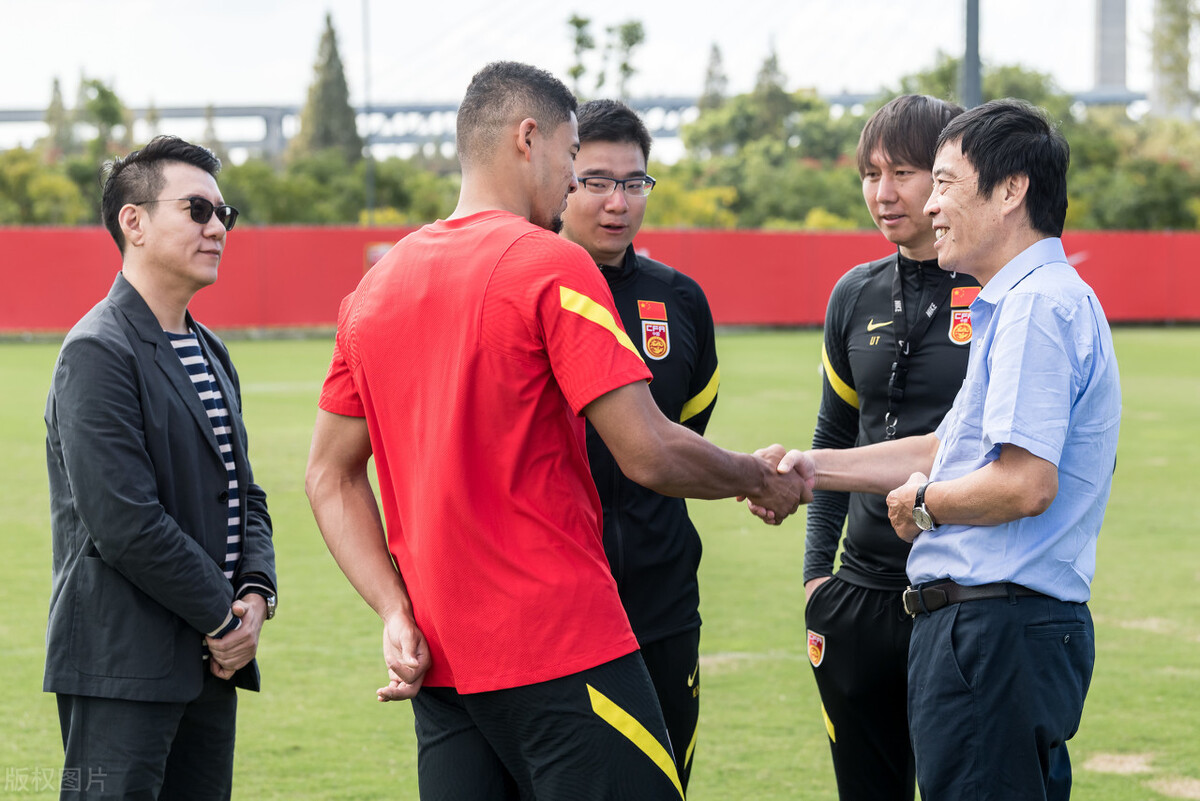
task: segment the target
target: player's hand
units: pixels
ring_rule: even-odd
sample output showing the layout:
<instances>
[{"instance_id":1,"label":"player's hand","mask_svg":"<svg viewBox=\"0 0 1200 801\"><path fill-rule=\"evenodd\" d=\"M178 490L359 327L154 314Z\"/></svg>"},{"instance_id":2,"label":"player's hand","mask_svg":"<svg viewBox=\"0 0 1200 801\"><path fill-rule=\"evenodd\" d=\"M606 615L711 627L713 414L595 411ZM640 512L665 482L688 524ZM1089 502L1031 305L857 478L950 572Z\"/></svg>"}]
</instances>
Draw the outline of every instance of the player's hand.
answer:
<instances>
[{"instance_id":1,"label":"player's hand","mask_svg":"<svg viewBox=\"0 0 1200 801\"><path fill-rule=\"evenodd\" d=\"M898 536L903 540L910 543L922 532L913 519L913 511L917 490L928 480L924 473L916 472L911 475L905 484L891 491L886 497L889 519Z\"/></svg>"},{"instance_id":2,"label":"player's hand","mask_svg":"<svg viewBox=\"0 0 1200 801\"><path fill-rule=\"evenodd\" d=\"M788 478L792 486L796 488L798 499L797 505L782 514L777 510L753 497L748 499L748 506L751 512L769 524L778 524L785 517L795 511L799 504L811 502L816 481L816 466L809 452L796 450L786 451L782 445L774 444L755 452L755 455L774 465L777 474Z\"/></svg>"},{"instance_id":3,"label":"player's hand","mask_svg":"<svg viewBox=\"0 0 1200 801\"><path fill-rule=\"evenodd\" d=\"M428 646L423 635L409 614L397 613L386 619L383 634L383 656L388 669L389 684L377 690L377 699L382 702L412 699L420 689L424 676L431 664Z\"/></svg>"},{"instance_id":4,"label":"player's hand","mask_svg":"<svg viewBox=\"0 0 1200 801\"><path fill-rule=\"evenodd\" d=\"M832 576L822 576L811 579L804 584L805 604L807 605L812 595L818 587L832 578Z\"/></svg>"}]
</instances>

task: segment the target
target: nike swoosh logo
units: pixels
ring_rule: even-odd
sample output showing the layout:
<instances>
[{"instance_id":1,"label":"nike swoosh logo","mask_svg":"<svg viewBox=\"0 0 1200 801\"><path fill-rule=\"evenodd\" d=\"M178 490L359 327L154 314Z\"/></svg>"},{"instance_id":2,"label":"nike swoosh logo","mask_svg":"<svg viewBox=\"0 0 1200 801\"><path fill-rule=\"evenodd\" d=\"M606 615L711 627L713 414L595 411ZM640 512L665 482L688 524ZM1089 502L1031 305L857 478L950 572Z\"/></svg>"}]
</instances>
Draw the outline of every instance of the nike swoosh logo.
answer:
<instances>
[{"instance_id":1,"label":"nike swoosh logo","mask_svg":"<svg viewBox=\"0 0 1200 801\"><path fill-rule=\"evenodd\" d=\"M873 317L868 323L867 327L867 331L871 332L880 328L892 325L894 321L891 321L879 323L875 323Z\"/></svg>"},{"instance_id":2,"label":"nike swoosh logo","mask_svg":"<svg viewBox=\"0 0 1200 801\"><path fill-rule=\"evenodd\" d=\"M687 682L687 687L693 687L698 676L699 666L697 662L694 672L688 677Z\"/></svg>"}]
</instances>

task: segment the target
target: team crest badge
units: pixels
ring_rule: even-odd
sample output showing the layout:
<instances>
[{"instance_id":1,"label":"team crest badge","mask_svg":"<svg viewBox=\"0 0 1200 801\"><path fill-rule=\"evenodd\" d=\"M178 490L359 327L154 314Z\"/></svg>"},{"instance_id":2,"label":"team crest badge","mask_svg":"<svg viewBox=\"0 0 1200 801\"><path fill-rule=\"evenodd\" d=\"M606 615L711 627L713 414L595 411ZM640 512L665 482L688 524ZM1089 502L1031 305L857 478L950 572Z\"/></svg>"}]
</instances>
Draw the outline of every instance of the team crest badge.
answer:
<instances>
[{"instance_id":1,"label":"team crest badge","mask_svg":"<svg viewBox=\"0 0 1200 801\"><path fill-rule=\"evenodd\" d=\"M823 663L825 640L824 636L817 633L811 630L807 630L808 654L811 662L814 668L818 667Z\"/></svg>"},{"instance_id":2,"label":"team crest badge","mask_svg":"<svg viewBox=\"0 0 1200 801\"><path fill-rule=\"evenodd\" d=\"M669 331L667 323L663 321L642 320L643 340L643 350L650 359L660 360L666 357L670 351Z\"/></svg>"},{"instance_id":3,"label":"team crest badge","mask_svg":"<svg viewBox=\"0 0 1200 801\"><path fill-rule=\"evenodd\" d=\"M642 325L642 349L651 360L661 360L668 355L670 348L669 331L667 321L666 303L659 301L638 300L638 310Z\"/></svg>"},{"instance_id":4,"label":"team crest badge","mask_svg":"<svg viewBox=\"0 0 1200 801\"><path fill-rule=\"evenodd\" d=\"M966 309L960 310L956 309L951 311L951 317L949 335L950 340L956 344L962 345L970 343L972 338L972 326L970 310Z\"/></svg>"}]
</instances>

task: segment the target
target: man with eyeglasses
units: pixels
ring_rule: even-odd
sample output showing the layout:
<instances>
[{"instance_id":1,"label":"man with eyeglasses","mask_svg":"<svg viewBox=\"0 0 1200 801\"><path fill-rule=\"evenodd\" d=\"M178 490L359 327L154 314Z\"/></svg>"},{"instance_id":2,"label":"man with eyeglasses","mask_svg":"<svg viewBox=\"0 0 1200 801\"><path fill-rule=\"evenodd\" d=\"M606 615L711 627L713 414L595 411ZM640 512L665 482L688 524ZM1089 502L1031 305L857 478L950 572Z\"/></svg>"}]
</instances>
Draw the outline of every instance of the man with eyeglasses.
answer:
<instances>
[{"instance_id":1,"label":"man with eyeglasses","mask_svg":"<svg viewBox=\"0 0 1200 801\"><path fill-rule=\"evenodd\" d=\"M61 786L62 798L227 799L231 796L237 689L259 689L255 658L262 626L275 610L275 573L271 523L263 490L255 483L248 457L238 377L224 344L187 312L192 296L213 282L238 211L223 202L215 179L221 163L209 150L164 135L109 165L102 196L102 218L122 254L122 266L108 295L70 330L57 358L45 412L53 560L44 690L56 693L65 755Z\"/></svg>"},{"instance_id":2,"label":"man with eyeglasses","mask_svg":"<svg viewBox=\"0 0 1200 801\"><path fill-rule=\"evenodd\" d=\"M575 162L580 189L571 195L563 219L563 235L587 250L607 282L626 331L654 375L649 388L656 404L668 419L703 435L715 405L719 380L713 321L706 297L697 282L666 265L635 252L632 243L641 226L654 179L646 173L652 138L639 116L626 105L609 99L583 103L578 110L580 149ZM664 496L629 479L592 425L587 426L588 461L601 501L605 552L664 714L682 787L686 792L695 748L699 706L699 597L697 573L703 547L683 498Z\"/></svg>"},{"instance_id":3,"label":"man with eyeglasses","mask_svg":"<svg viewBox=\"0 0 1200 801\"><path fill-rule=\"evenodd\" d=\"M586 251L556 235L570 194L578 188L573 162L579 147L575 97L556 77L529 65L497 61L476 73L458 110L456 144L462 166L462 186L456 211L401 240L364 278L342 306L331 366L320 398L305 484L322 536L346 577L382 619L389 684L377 691L380 700L412 699L418 745L418 775L421 799L680 799L682 792L663 718L603 550L600 501L588 469L584 418L596 428L628 475L662 492L695 497L757 496L785 517L810 495L802 478L776 485L774 463L721 449L660 414L646 384L651 374L619 323L610 292ZM373 456L387 525L384 530L367 466Z\"/></svg>"}]
</instances>

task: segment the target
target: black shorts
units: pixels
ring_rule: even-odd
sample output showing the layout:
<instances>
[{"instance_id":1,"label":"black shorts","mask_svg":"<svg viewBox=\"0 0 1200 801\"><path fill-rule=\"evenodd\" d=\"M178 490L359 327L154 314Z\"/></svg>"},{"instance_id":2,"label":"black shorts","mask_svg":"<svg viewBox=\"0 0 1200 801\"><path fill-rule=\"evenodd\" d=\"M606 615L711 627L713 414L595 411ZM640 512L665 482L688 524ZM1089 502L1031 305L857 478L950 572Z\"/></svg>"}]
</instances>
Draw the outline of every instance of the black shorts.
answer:
<instances>
[{"instance_id":1,"label":"black shorts","mask_svg":"<svg viewBox=\"0 0 1200 801\"><path fill-rule=\"evenodd\" d=\"M697 628L674 636L642 645L641 651L656 692L675 754L675 760L682 787L686 793L692 765L698 730L700 680L699 655L700 628Z\"/></svg>"},{"instance_id":2,"label":"black shorts","mask_svg":"<svg viewBox=\"0 0 1200 801\"><path fill-rule=\"evenodd\" d=\"M418 778L422 801L469 799L504 801L523 799L578 801L609 799L659 799L677 801L683 797L658 701L640 654L636 652L603 665L543 683L483 693L460 694L451 688L424 687L413 700L418 744Z\"/></svg>"}]
</instances>

